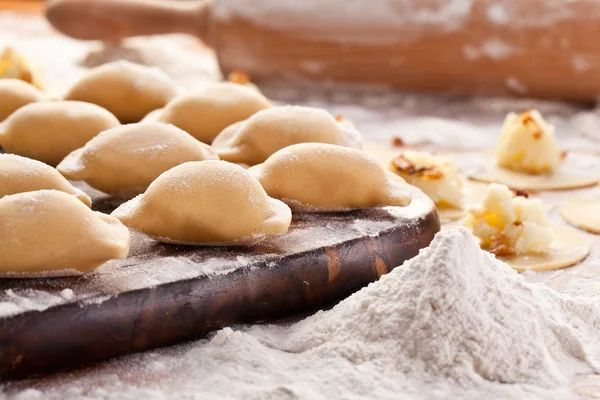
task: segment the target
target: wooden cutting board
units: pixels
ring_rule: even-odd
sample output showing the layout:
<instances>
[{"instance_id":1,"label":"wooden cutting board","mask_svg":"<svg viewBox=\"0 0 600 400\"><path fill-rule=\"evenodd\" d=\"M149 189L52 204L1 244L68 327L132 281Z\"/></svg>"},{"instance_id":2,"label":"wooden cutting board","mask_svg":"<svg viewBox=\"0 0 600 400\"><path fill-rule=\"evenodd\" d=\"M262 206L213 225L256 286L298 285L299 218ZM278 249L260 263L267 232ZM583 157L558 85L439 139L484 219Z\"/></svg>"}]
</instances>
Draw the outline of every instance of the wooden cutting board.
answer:
<instances>
[{"instance_id":1,"label":"wooden cutting board","mask_svg":"<svg viewBox=\"0 0 600 400\"><path fill-rule=\"evenodd\" d=\"M201 337L214 330L234 324L251 323L288 316L328 306L346 297L417 254L420 249L428 245L440 227L437 211L429 199L415 188L412 205L404 208L394 207L361 210L345 213L295 214L290 232L249 247L230 248L179 246L158 243L138 233L132 233L132 244L129 259L110 262L93 272L77 277L45 279L0 279L0 380L24 378L38 374L90 364L118 356ZM109 212L119 203L85 185L84 190L93 197L95 210ZM1 317L8 309L12 309L12 315Z\"/></svg>"}]
</instances>

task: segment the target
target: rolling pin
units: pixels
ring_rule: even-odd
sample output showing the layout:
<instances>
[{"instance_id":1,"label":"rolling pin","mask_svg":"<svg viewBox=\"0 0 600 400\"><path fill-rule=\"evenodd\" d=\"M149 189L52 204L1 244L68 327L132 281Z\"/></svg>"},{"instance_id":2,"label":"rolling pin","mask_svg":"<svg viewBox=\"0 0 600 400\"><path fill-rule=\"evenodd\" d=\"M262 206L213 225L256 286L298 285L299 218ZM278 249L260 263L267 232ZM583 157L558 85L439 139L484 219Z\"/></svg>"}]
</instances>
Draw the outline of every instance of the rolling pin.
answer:
<instances>
[{"instance_id":1,"label":"rolling pin","mask_svg":"<svg viewBox=\"0 0 600 400\"><path fill-rule=\"evenodd\" d=\"M600 94L600 2L593 0L566 1L560 0L302 0L216 0L194 1L92 0L53 0L48 5L46 15L51 24L66 35L83 40L117 40L132 36L168 33L187 33L198 37L213 48L224 75L236 69L246 72L257 82L282 81L296 83L338 83L395 87L408 91L521 96L594 102Z\"/></svg>"}]
</instances>

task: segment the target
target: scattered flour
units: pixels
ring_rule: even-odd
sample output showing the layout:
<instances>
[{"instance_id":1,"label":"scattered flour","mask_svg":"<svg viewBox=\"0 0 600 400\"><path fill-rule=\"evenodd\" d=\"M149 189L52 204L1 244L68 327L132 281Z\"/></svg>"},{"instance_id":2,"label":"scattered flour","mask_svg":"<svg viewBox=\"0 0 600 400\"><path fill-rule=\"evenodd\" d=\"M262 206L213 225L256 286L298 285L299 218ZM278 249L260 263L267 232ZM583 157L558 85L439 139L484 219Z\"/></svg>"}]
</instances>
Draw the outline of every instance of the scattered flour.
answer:
<instances>
[{"instance_id":1,"label":"scattered flour","mask_svg":"<svg viewBox=\"0 0 600 400\"><path fill-rule=\"evenodd\" d=\"M480 46L470 45L465 45L463 49L463 53L468 60L477 60L481 58L488 58L494 60L502 60L514 54L516 51L515 47L508 43L500 39L495 38L491 38L484 41Z\"/></svg>"},{"instance_id":2,"label":"scattered flour","mask_svg":"<svg viewBox=\"0 0 600 400\"><path fill-rule=\"evenodd\" d=\"M446 32L459 29L474 18L485 18L495 25L515 27L547 27L575 18L578 0L546 0L543 7L539 7L539 3L528 1L500 0L486 1L479 7L475 7L476 2L472 0L434 0L424 1L402 0L381 0L370 2L359 0L257 0L250 2L246 0L221 0L214 3L214 18L219 21L228 21L234 19L242 19L277 30L282 29L296 34L341 42L408 41L418 37L423 31L439 31ZM588 6L590 14L590 18L597 18L598 10ZM397 36L390 33L402 31Z\"/></svg>"},{"instance_id":3,"label":"scattered flour","mask_svg":"<svg viewBox=\"0 0 600 400\"><path fill-rule=\"evenodd\" d=\"M6 395L19 394L21 400L64 398L65 394L82 399L165 399L161 386L166 383L177 391L168 396L191 398L248 399L475 398L485 391L487 398L574 398L574 393L564 386L574 375L597 372L600 359L600 346L596 339L600 333L600 306L587 298L576 299L556 292L541 284L530 284L506 265L480 249L471 234L463 227L439 233L430 246L413 259L332 308L291 324L222 329L210 339L133 356L107 363L91 371L77 371L33 382L13 382L4 387Z\"/></svg>"},{"instance_id":4,"label":"scattered flour","mask_svg":"<svg viewBox=\"0 0 600 400\"><path fill-rule=\"evenodd\" d=\"M15 290L9 289L0 295L0 297L5 298L6 301L0 302L0 317L6 317L26 311L41 311L53 306L61 303L64 301L61 296L52 294L48 292L44 291L30 289L20 290Z\"/></svg>"},{"instance_id":5,"label":"scattered flour","mask_svg":"<svg viewBox=\"0 0 600 400\"><path fill-rule=\"evenodd\" d=\"M528 91L528 87L515 77L514 76L510 76L505 79L505 83L506 87L512 90L518 94L526 94Z\"/></svg>"}]
</instances>

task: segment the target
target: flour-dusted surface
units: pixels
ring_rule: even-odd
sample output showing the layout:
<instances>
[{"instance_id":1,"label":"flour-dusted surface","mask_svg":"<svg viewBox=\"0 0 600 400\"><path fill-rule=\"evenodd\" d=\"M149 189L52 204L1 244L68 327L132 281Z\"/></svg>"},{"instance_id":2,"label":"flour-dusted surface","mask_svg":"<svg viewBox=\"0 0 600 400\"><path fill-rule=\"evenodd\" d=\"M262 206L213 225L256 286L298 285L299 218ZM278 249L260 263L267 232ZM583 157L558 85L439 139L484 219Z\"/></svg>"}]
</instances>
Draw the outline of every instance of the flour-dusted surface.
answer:
<instances>
[{"instance_id":1,"label":"flour-dusted surface","mask_svg":"<svg viewBox=\"0 0 600 400\"><path fill-rule=\"evenodd\" d=\"M600 239L586 234L595 243L590 257L576 267L552 272L523 274L527 282L541 282L563 294L550 292L542 287L531 288L507 272L499 286L513 292L513 299L499 305L481 289L495 281L483 270L472 279L465 276L464 258L456 268L463 273L448 274L448 281L434 280L426 295L409 298L393 291L393 297L415 303L415 322L426 331L434 323L441 323L446 316L438 311L448 304L444 282L469 289L459 293L449 292L464 308L464 315L498 317L513 309L534 312L528 322L540 329L530 333L545 343L518 342L520 349L548 350L547 357L538 363L539 371L529 371L520 383L502 383L486 380L483 372L501 365L489 357L459 366L449 361L443 366L425 353L414 353L415 365L404 371L395 366L406 354L402 351L379 356L374 341L366 342L364 352L375 356L359 365L350 353L340 357L340 341L322 339L336 321L347 324L349 332L358 332L361 325L348 318L342 321L336 311L319 314L296 325L284 322L272 326L227 328L208 339L134 355L94 367L41 379L5 384L0 389L6 397L21 399L57 399L74 398L95 399L240 398L260 399L379 398L518 398L574 398L574 392L591 397L600 392L600 378L587 374L598 361L597 348L589 346L589 338L598 338L596 306L600 303ZM266 94L280 101L321 107L352 120L367 140L387 144L393 136L400 136L407 144L441 152L454 151L460 160L465 149L475 160L484 159L479 150L493 148L505 113L537 107L557 128L558 144L574 156L583 153L598 163L600 128L599 111L560 103L517 100L417 96L392 93L369 93L327 89L309 92L279 87L266 89ZM14 18L9 12L0 15L0 44L10 43L19 48L35 62L44 65L50 86L59 90L85 72L85 67L120 58L161 66L183 86L200 84L217 76L215 61L189 38L174 36L129 40L124 47L78 42L49 33L47 24L37 18ZM1 294L0 313L7 314L50 307L61 302L81 300L96 303L109 299L110 295L86 299L78 289L63 279L46 279L38 289L22 287ZM140 277L146 285L191 274L219 273L252 263L250 255L232 256L232 265L216 272L209 263L192 271L186 262L165 252L163 261L151 265L139 276L129 275L123 280L115 279L112 270L120 265L111 262L98 271L108 288L133 285ZM372 285L367 291L373 320L380 318L388 327L403 326L394 318L384 319L386 288L407 287L396 278L410 276L400 271L381 286ZM558 214L558 204L571 195L600 199L600 188L541 194L551 223L564 224ZM501 0L488 8L489 17L500 25L514 21L515 13ZM452 330L459 345L472 337L472 349L497 344L491 332L461 338L454 324ZM132 259L135 263L145 246L155 245L148 238L136 237ZM439 349L441 354L459 355L464 362L470 355L462 346ZM352 226L362 234L374 234L372 225L357 219ZM398 346L403 337L390 335L388 329L381 329L380 339ZM505 367L495 371L497 378L515 378ZM109 209L116 205L108 198L98 200L95 205ZM577 315L586 315L569 331L562 328L564 321L578 321ZM481 54L499 54L500 47L488 45ZM570 337L569 346L556 346L556 337ZM335 232L334 224L319 231L325 236ZM311 325L324 323L321 332L311 332ZM420 378L413 373L424 365L429 365ZM540 305L540 298L549 298L558 303ZM367 318L366 310L359 310L354 317ZM292 345L306 352L288 353ZM282 332L294 333L289 340L281 337ZM541 328L550 326L557 329L553 334ZM467 302L477 298L480 308ZM558 372L551 368L563 359ZM351 309L349 299L340 308ZM494 304L506 310L491 311ZM451 377L463 374L460 383ZM312 346L313 340L322 341L320 346ZM577 296L575 302L562 294ZM559 319L548 324L550 315ZM539 378L542 386L530 382ZM514 7L527 2L513 2ZM430 307L430 314L420 312ZM576 371L586 375L571 376Z\"/></svg>"},{"instance_id":2,"label":"flour-dusted surface","mask_svg":"<svg viewBox=\"0 0 600 400\"><path fill-rule=\"evenodd\" d=\"M431 245L416 257L334 307L292 324L223 329L207 340L129 357L86 371L76 372L31 382L11 383L6 394L19 394L21 399L62 399L65 395L81 398L133 399L143 397L158 399L174 396L194 398L310 399L399 398L479 398L484 394L490 398L571 398L576 394L565 385L576 374L597 372L600 353L596 338L600 332L600 306L591 299L577 299L562 295L541 284L531 284L507 266L481 250L468 231L460 228L440 233ZM165 388L176 389L167 394Z\"/></svg>"}]
</instances>

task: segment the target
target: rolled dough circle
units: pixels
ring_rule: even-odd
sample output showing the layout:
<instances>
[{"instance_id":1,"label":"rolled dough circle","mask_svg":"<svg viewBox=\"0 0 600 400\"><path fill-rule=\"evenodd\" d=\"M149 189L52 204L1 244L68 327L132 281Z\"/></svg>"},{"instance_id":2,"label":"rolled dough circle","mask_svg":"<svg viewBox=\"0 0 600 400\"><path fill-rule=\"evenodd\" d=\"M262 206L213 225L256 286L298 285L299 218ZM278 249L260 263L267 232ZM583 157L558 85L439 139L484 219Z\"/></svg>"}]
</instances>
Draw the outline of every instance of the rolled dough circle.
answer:
<instances>
[{"instance_id":1,"label":"rolled dough circle","mask_svg":"<svg viewBox=\"0 0 600 400\"><path fill-rule=\"evenodd\" d=\"M561 217L568 223L574 226L596 234L600 234L600 201L596 200L591 200L579 198L573 198L566 201L561 205L560 212Z\"/></svg>"},{"instance_id":2,"label":"rolled dough circle","mask_svg":"<svg viewBox=\"0 0 600 400\"><path fill-rule=\"evenodd\" d=\"M438 207L437 210L438 210L438 214L441 220L452 221L458 220L462 218L466 215L466 210L458 208Z\"/></svg>"},{"instance_id":3,"label":"rolled dough circle","mask_svg":"<svg viewBox=\"0 0 600 400\"><path fill-rule=\"evenodd\" d=\"M600 180L598 176L582 174L580 169L576 169L567 165L560 165L553 173L536 175L519 172L499 167L495 165L488 165L483 172L474 175L469 178L478 181L492 183L492 182L504 184L512 189L540 191L549 190L561 190L587 187L595 185Z\"/></svg>"},{"instance_id":4,"label":"rolled dough circle","mask_svg":"<svg viewBox=\"0 0 600 400\"><path fill-rule=\"evenodd\" d=\"M519 272L530 271L546 271L566 268L575 265L587 257L590 252L590 242L582 234L571 228L559 226L549 226L548 229L554 238L547 252L540 254L532 254L497 257Z\"/></svg>"}]
</instances>

